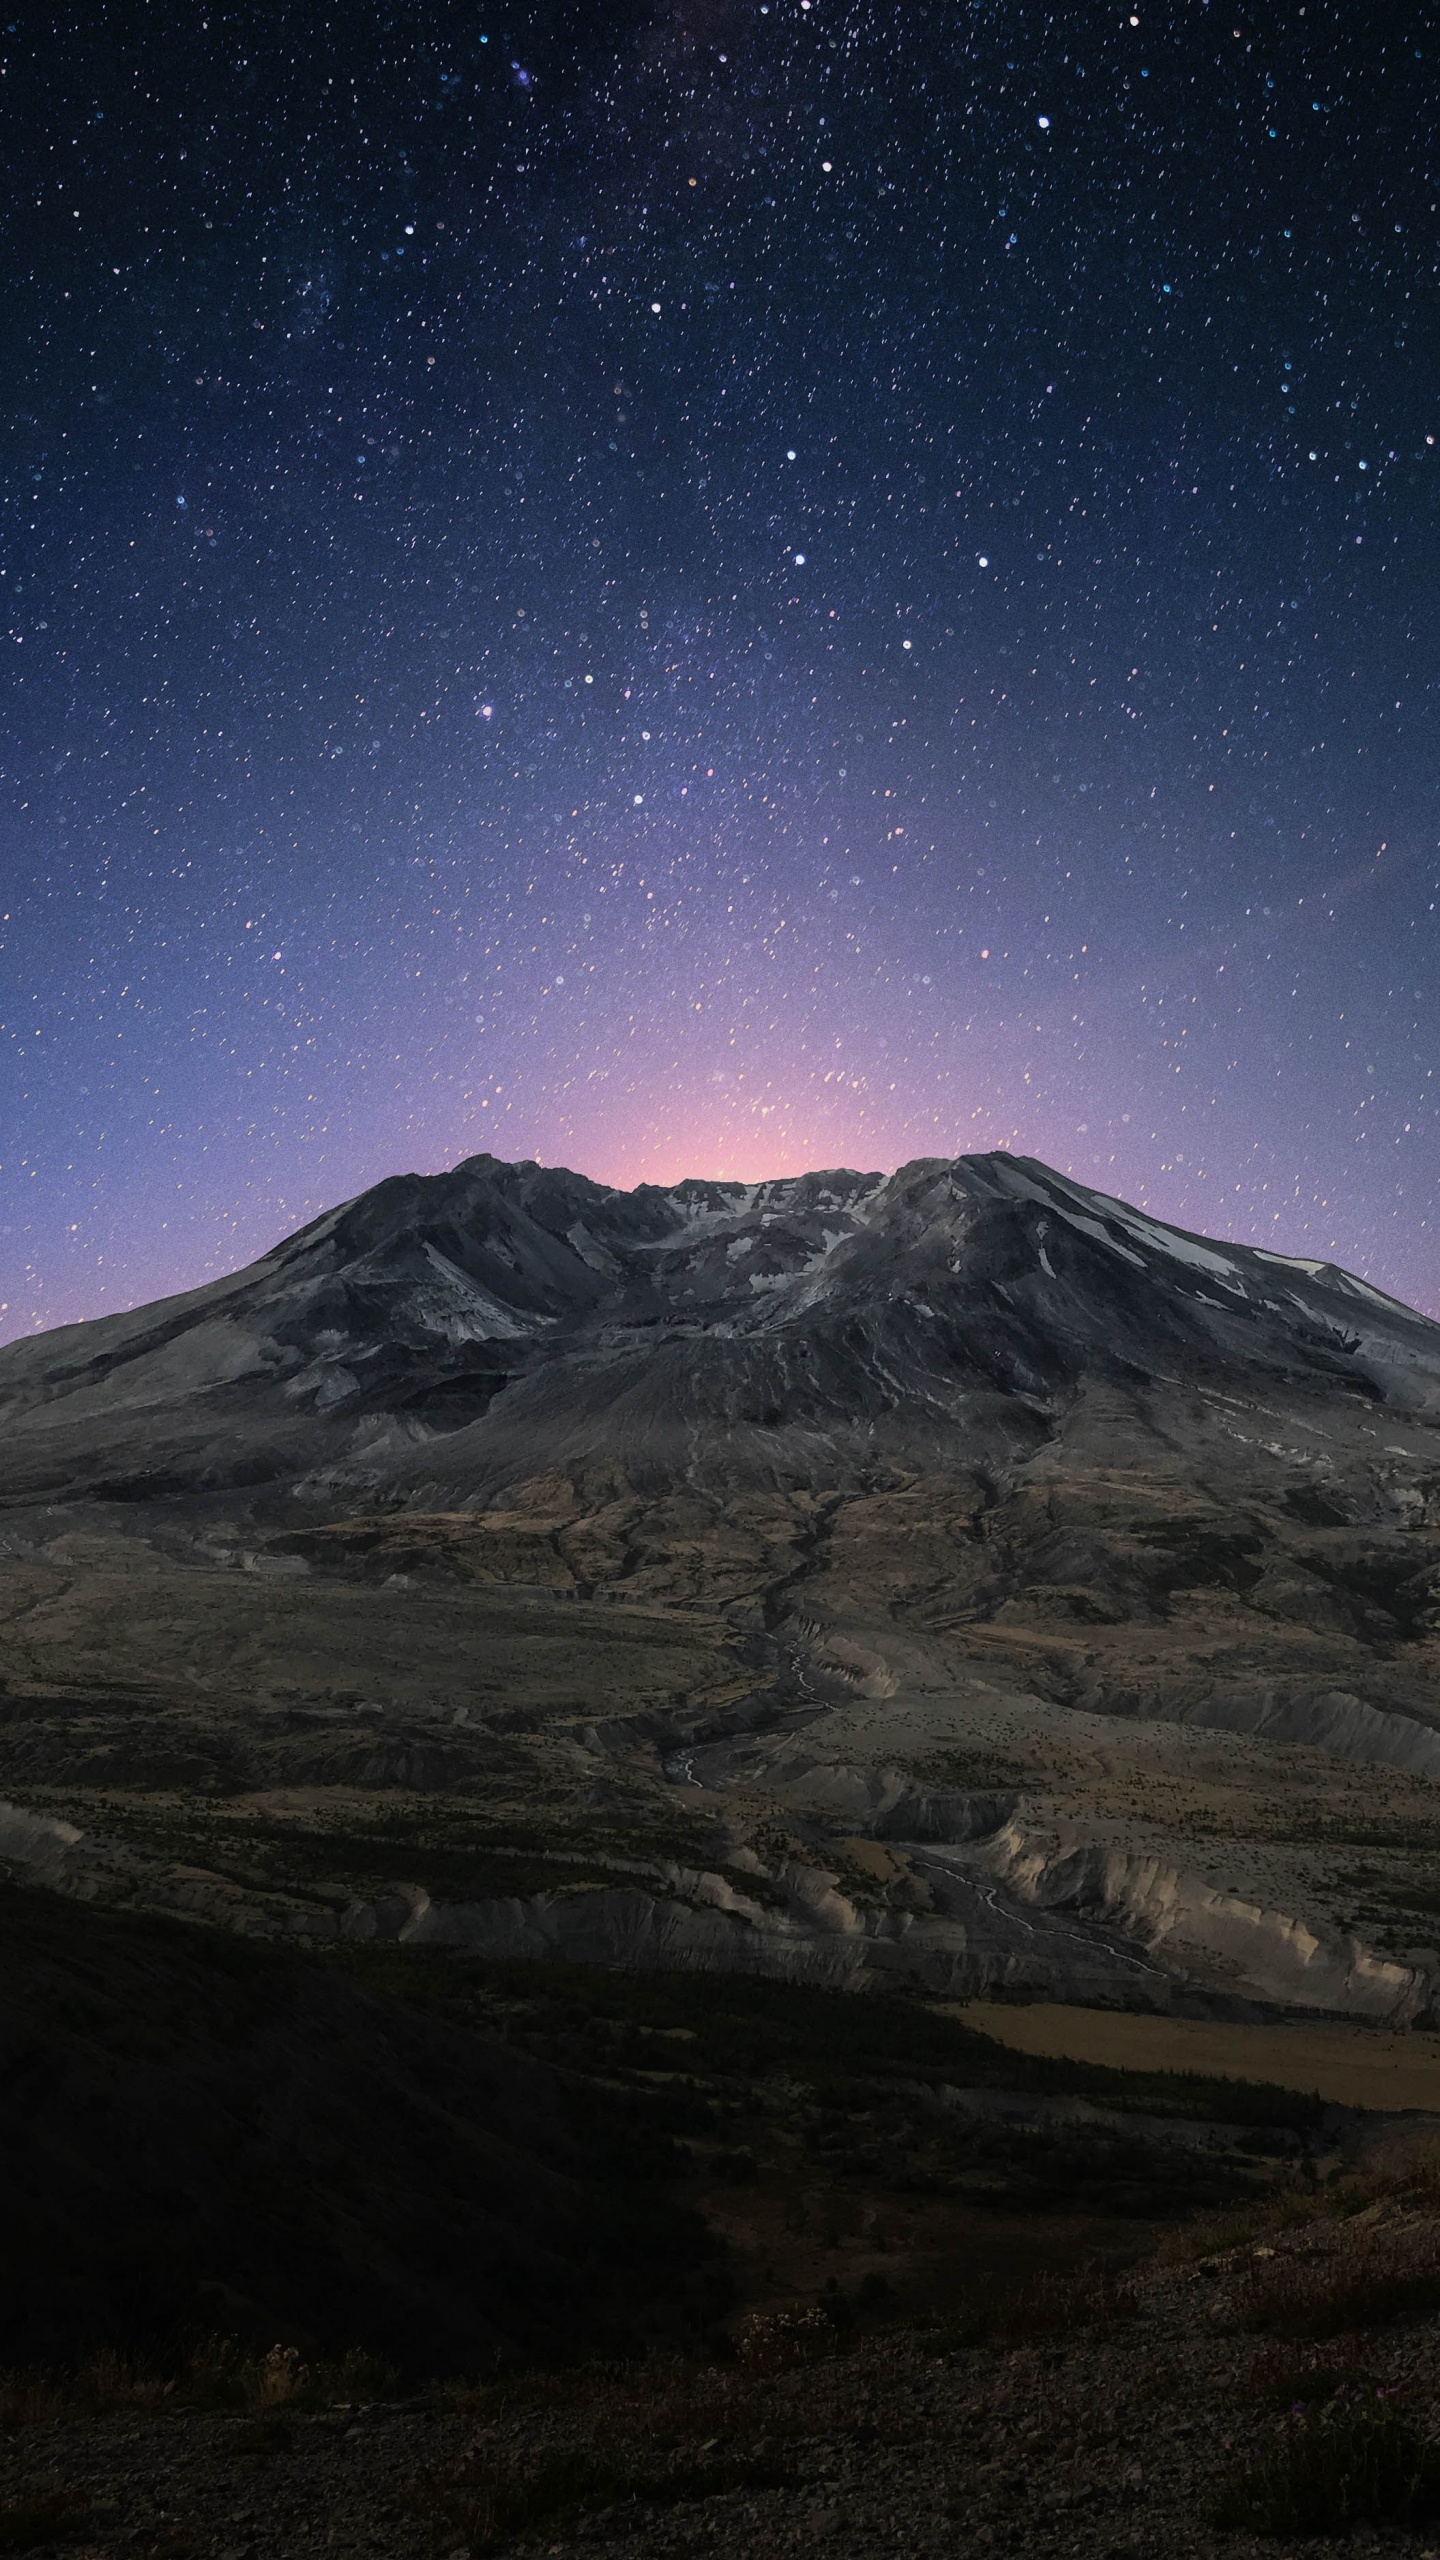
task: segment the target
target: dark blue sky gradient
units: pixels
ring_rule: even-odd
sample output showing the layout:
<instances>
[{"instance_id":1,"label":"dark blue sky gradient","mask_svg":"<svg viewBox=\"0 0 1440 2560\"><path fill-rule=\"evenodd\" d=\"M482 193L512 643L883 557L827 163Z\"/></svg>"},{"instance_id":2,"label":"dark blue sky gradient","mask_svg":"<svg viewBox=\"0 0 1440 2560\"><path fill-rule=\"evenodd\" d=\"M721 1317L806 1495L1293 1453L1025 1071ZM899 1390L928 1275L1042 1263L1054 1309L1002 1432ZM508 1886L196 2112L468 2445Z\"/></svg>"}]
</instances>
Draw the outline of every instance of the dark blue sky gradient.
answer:
<instances>
[{"instance_id":1,"label":"dark blue sky gradient","mask_svg":"<svg viewBox=\"0 0 1440 2560\"><path fill-rule=\"evenodd\" d=\"M628 1182L1015 1145L1187 1224L1345 1263L1435 1310L1439 408L1434 20L1421 10L957 7L949 0L682 0L624 7L302 9L36 11L6 23L7 333L0 428L0 1331L53 1324L199 1281L384 1173L494 1147Z\"/></svg>"}]
</instances>

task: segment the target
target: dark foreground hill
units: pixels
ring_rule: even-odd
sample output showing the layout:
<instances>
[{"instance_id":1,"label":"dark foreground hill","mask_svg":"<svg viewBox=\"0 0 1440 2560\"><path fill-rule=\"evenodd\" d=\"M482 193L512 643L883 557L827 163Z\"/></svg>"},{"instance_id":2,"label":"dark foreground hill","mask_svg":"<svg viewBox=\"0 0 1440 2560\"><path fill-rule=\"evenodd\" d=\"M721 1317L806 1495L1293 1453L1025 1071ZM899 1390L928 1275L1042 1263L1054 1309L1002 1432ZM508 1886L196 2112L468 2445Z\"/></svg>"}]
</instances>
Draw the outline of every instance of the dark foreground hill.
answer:
<instances>
[{"instance_id":1,"label":"dark foreground hill","mask_svg":"<svg viewBox=\"0 0 1440 2560\"><path fill-rule=\"evenodd\" d=\"M866 2560L901 2550L928 2560L1226 2560L1363 2548L1392 2560L1428 2560L1440 2520L1440 2239L1433 2160L1410 2149L1319 2186L1291 2187L1248 2213L1174 2234L1160 2263L957 2289L926 2318L862 2336L829 2325L819 2305L757 2318L726 2361L671 2362L523 2377L482 2391L341 2410L285 2401L256 2417L184 2407L122 2408L10 2427L0 2439L0 2528L12 2550L63 2537L79 2559L199 2560L199 2554L278 2560L327 2549L353 2560L482 2560L511 2550L563 2560L672 2560L702 2551L716 2560L812 2554Z\"/></svg>"},{"instance_id":2,"label":"dark foreground hill","mask_svg":"<svg viewBox=\"0 0 1440 2560\"><path fill-rule=\"evenodd\" d=\"M413 2375L483 2370L499 2357L625 2349L684 2331L716 2298L713 2246L668 2196L669 2150L587 2089L582 2115L554 2073L497 2042L385 2001L294 1957L159 1917L90 1911L51 1896L0 1889L0 2176L0 2365L70 2362L105 2347L156 2358L218 2334L261 2353L277 2339L307 2356L363 2348Z\"/></svg>"}]
</instances>

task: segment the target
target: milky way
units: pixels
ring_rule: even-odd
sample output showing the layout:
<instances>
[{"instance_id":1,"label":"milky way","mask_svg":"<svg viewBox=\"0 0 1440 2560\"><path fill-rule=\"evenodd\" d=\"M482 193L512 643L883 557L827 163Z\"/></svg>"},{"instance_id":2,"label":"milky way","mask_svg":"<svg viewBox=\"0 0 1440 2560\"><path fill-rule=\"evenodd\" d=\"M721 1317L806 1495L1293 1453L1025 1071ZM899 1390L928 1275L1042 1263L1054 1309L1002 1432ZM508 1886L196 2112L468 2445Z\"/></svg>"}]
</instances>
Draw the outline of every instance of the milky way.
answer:
<instances>
[{"instance_id":1,"label":"milky way","mask_svg":"<svg viewBox=\"0 0 1440 2560\"><path fill-rule=\"evenodd\" d=\"M0 524L2 1329L57 1323L204 1279L384 1173L492 1148L627 1182L1016 1147L1184 1223L1345 1263L1433 1308L1437 851L1437 205L1433 20L1398 8L968 8L932 0L680 0L672 6L308 10L268 5L23 15L4 36L10 289Z\"/></svg>"}]
</instances>

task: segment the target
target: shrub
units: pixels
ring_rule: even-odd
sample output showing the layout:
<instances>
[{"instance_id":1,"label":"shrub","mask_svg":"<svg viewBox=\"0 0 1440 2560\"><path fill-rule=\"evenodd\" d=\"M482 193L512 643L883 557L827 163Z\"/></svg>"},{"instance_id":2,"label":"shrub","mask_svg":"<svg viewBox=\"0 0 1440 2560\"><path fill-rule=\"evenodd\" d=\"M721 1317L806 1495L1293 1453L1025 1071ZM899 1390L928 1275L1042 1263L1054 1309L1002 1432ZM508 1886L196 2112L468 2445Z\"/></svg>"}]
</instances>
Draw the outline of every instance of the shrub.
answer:
<instances>
[{"instance_id":1,"label":"shrub","mask_svg":"<svg viewBox=\"0 0 1440 2560\"><path fill-rule=\"evenodd\" d=\"M41 2370L13 2370L0 2374L0 2426L10 2428L38 2423L62 2415L66 2405L65 2393L54 2377Z\"/></svg>"},{"instance_id":2,"label":"shrub","mask_svg":"<svg viewBox=\"0 0 1440 2560\"><path fill-rule=\"evenodd\" d=\"M1042 2274L997 2303L988 2332L998 2344L1017 2345L1063 2336L1085 2328L1109 2328L1136 2315L1137 2303L1134 2287L1108 2273L1090 2270L1068 2275Z\"/></svg>"},{"instance_id":3,"label":"shrub","mask_svg":"<svg viewBox=\"0 0 1440 2560\"><path fill-rule=\"evenodd\" d=\"M1360 2203L1369 2197L1408 2196L1432 2199L1440 2188L1440 2144L1432 2134L1416 2134L1396 2138L1357 2171L1348 2183Z\"/></svg>"},{"instance_id":4,"label":"shrub","mask_svg":"<svg viewBox=\"0 0 1440 2560\"><path fill-rule=\"evenodd\" d=\"M318 2359L311 2369L310 2391L321 2405L348 2404L378 2400L393 2394L399 2382L398 2370L364 2348L352 2347L339 2358L332 2360Z\"/></svg>"},{"instance_id":5,"label":"shrub","mask_svg":"<svg viewBox=\"0 0 1440 2560\"><path fill-rule=\"evenodd\" d=\"M1281 2256L1247 2272L1240 2289L1237 2316L1240 2328L1282 2336L1322 2338L1422 2318L1440 2308L1440 2268L1402 2264L1373 2234L1346 2235L1337 2248L1317 2257Z\"/></svg>"},{"instance_id":6,"label":"shrub","mask_svg":"<svg viewBox=\"0 0 1440 2560\"><path fill-rule=\"evenodd\" d=\"M1062 2337L1091 2327L1109 2328L1135 2315L1138 2306L1134 2286L1110 2273L1092 2268L1065 2274L1045 2272L1016 2287L985 2297L973 2297L922 2331L922 2343L938 2354L983 2343L1014 2347Z\"/></svg>"},{"instance_id":7,"label":"shrub","mask_svg":"<svg viewBox=\"0 0 1440 2560\"><path fill-rule=\"evenodd\" d=\"M1339 2200L1332 2189L1321 2193L1299 2188L1293 2189L1185 2228L1164 2241L1156 2253L1160 2264L1186 2264L1224 2254L1280 2230L1300 2225L1337 2213Z\"/></svg>"},{"instance_id":8,"label":"shrub","mask_svg":"<svg viewBox=\"0 0 1440 2560\"><path fill-rule=\"evenodd\" d=\"M83 2493L56 2490L0 2507L0 2551L18 2553L38 2549L76 2531L88 2510L89 2498Z\"/></svg>"},{"instance_id":9,"label":"shrub","mask_svg":"<svg viewBox=\"0 0 1440 2560\"><path fill-rule=\"evenodd\" d=\"M260 2409L274 2408L295 2399L311 2379L297 2349L277 2344L257 2363L252 2386Z\"/></svg>"},{"instance_id":10,"label":"shrub","mask_svg":"<svg viewBox=\"0 0 1440 2560\"><path fill-rule=\"evenodd\" d=\"M930 2320L917 2332L917 2343L927 2351L941 2357L981 2344L986 2334L985 2312L978 2302L968 2301L942 2317Z\"/></svg>"},{"instance_id":11,"label":"shrub","mask_svg":"<svg viewBox=\"0 0 1440 2560\"><path fill-rule=\"evenodd\" d=\"M834 2352L837 2336L835 2320L827 2310L818 2307L782 2309L754 2314L742 2325L736 2343L738 2361L743 2371L756 2374L774 2373L817 2360Z\"/></svg>"},{"instance_id":12,"label":"shrub","mask_svg":"<svg viewBox=\"0 0 1440 2560\"><path fill-rule=\"evenodd\" d=\"M365 2350L353 2348L337 2359L304 2365L297 2349L278 2345L258 2357L228 2338L210 2338L169 2359L164 2367L103 2348L84 2364L69 2371L21 2370L0 2374L0 2427L32 2424L70 2412L92 2413L122 2407L156 2410L171 2407L260 2412L285 2408L313 2408L382 2398L396 2386L396 2370Z\"/></svg>"},{"instance_id":13,"label":"shrub","mask_svg":"<svg viewBox=\"0 0 1440 2560\"><path fill-rule=\"evenodd\" d=\"M1235 2398L1278 2412L1292 2412L1298 2404L1313 2406L1331 2400L1339 2394L1371 2394L1377 2387L1373 2377L1352 2366L1302 2357L1293 2349L1272 2349L1258 2354L1249 2370L1236 2384Z\"/></svg>"},{"instance_id":14,"label":"shrub","mask_svg":"<svg viewBox=\"0 0 1440 2560\"><path fill-rule=\"evenodd\" d=\"M73 2412L91 2413L113 2407L158 2408L174 2397L177 2384L151 2365L105 2348L80 2367L66 2372L32 2367L0 2373L0 2426L17 2427L36 2424Z\"/></svg>"},{"instance_id":15,"label":"shrub","mask_svg":"<svg viewBox=\"0 0 1440 2560\"><path fill-rule=\"evenodd\" d=\"M1214 2494L1209 2519L1219 2527L1271 2535L1340 2535L1362 2523L1405 2528L1440 2516L1440 2448L1423 2436L1389 2393L1344 2391L1319 2406L1296 2405L1281 2422L1274 2444L1259 2459L1238 2467Z\"/></svg>"}]
</instances>

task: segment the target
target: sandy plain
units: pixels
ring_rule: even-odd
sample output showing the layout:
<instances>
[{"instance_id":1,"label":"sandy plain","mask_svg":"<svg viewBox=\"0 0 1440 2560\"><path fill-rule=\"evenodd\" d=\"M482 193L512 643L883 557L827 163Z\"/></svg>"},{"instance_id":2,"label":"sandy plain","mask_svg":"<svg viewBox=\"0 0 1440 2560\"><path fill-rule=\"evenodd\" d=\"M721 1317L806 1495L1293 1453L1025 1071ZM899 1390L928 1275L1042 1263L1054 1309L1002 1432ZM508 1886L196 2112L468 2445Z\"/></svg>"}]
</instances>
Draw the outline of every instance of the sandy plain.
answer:
<instances>
[{"instance_id":1,"label":"sandy plain","mask_svg":"<svg viewBox=\"0 0 1440 2560\"><path fill-rule=\"evenodd\" d=\"M957 2010L967 2023L1015 2051L1123 2068L1199 2073L1311 2092L1334 2104L1391 2115L1410 2109L1440 2115L1440 2036L1426 2033L1399 2034L1341 2023L1310 2024L1242 2023L1094 2010L1047 2002L1022 2007L977 2001Z\"/></svg>"}]
</instances>

